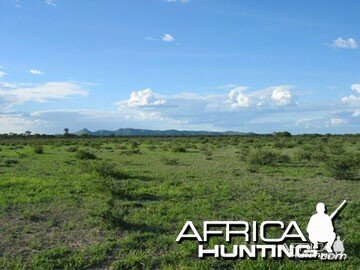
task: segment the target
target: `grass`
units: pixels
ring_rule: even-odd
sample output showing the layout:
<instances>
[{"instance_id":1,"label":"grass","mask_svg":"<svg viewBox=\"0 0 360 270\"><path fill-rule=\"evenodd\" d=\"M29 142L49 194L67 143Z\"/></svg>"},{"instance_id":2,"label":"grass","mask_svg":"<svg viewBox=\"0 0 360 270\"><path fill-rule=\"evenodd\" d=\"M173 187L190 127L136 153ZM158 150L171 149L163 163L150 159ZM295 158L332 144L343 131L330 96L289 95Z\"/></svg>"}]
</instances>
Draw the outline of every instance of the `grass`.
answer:
<instances>
[{"instance_id":1,"label":"grass","mask_svg":"<svg viewBox=\"0 0 360 270\"><path fill-rule=\"evenodd\" d=\"M360 238L358 227L360 223L360 179L358 162L360 145L360 136L346 136L240 137L144 138L0 138L0 269L356 269L360 264L359 252ZM347 205L336 220L335 227L345 241L345 249L349 259L341 262L282 260L218 260L211 258L201 260L196 257L196 243L188 240L179 245L175 240L185 222L190 219L198 226L205 220L244 220L248 221L279 220L286 222L296 219L304 233L309 218L313 213L317 202L324 201L331 212L344 199L349 200ZM42 153L33 150L41 145Z\"/></svg>"}]
</instances>

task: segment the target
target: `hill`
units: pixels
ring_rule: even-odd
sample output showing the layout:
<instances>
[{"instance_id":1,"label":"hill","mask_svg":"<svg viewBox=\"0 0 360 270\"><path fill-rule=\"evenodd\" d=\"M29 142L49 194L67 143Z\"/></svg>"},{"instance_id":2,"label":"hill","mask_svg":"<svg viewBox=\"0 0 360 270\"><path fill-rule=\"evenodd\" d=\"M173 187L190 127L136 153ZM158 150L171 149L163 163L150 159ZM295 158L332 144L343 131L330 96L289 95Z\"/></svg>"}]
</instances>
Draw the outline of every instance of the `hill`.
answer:
<instances>
[{"instance_id":1,"label":"hill","mask_svg":"<svg viewBox=\"0 0 360 270\"><path fill-rule=\"evenodd\" d=\"M171 129L173 130L153 130L143 129L125 128L121 128L117 130L113 131L107 130L99 130L93 132L85 128L73 134L77 135L102 136L184 136L205 135L210 136L233 135L245 135L245 133L235 132L231 131L223 132L201 131L177 130Z\"/></svg>"}]
</instances>

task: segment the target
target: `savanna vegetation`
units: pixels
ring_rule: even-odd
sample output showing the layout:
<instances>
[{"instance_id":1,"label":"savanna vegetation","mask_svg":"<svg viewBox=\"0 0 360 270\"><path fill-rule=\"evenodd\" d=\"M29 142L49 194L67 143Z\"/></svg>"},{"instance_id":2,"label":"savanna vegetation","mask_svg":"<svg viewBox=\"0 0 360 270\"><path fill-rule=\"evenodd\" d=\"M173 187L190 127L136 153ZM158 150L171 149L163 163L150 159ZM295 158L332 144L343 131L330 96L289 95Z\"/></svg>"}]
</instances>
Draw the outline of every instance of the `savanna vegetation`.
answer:
<instances>
[{"instance_id":1,"label":"savanna vegetation","mask_svg":"<svg viewBox=\"0 0 360 270\"><path fill-rule=\"evenodd\" d=\"M291 136L287 133L273 136L183 137L173 138L169 137L127 138L4 137L0 139L0 269L358 269L360 262L359 254L360 244L360 136L353 135L333 136ZM255 260L231 260L208 258L201 260L197 258L197 242L185 241L178 245L175 240L185 222L191 219L199 228L203 220L244 220L248 221L281 220L285 222L296 220L305 233L308 219L315 211L315 205L322 200L331 212L345 199L349 203L336 219L335 227L343 239L348 260L340 262L259 259Z\"/></svg>"}]
</instances>

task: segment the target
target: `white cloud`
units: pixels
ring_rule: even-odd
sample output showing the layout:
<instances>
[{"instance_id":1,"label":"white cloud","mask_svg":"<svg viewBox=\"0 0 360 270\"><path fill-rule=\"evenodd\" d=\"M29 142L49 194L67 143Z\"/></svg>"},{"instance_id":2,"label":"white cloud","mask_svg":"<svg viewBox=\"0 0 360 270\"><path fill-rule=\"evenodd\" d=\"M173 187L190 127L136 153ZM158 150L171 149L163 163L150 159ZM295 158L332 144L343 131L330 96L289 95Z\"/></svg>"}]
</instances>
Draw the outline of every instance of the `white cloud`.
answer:
<instances>
[{"instance_id":1,"label":"white cloud","mask_svg":"<svg viewBox=\"0 0 360 270\"><path fill-rule=\"evenodd\" d=\"M16 88L18 85L14 83L4 82L0 82L0 89L5 88Z\"/></svg>"},{"instance_id":2,"label":"white cloud","mask_svg":"<svg viewBox=\"0 0 360 270\"><path fill-rule=\"evenodd\" d=\"M21 133L28 129L35 124L34 121L32 121L28 119L22 115L18 114L0 114L0 133L14 132L15 133Z\"/></svg>"},{"instance_id":3,"label":"white cloud","mask_svg":"<svg viewBox=\"0 0 360 270\"><path fill-rule=\"evenodd\" d=\"M353 95L349 95L351 96L347 96L342 98L342 102L351 106L360 106L360 97L357 97Z\"/></svg>"},{"instance_id":4,"label":"white cloud","mask_svg":"<svg viewBox=\"0 0 360 270\"><path fill-rule=\"evenodd\" d=\"M330 122L332 126L333 125L339 125L346 124L348 121L346 119L338 118L332 118Z\"/></svg>"},{"instance_id":5,"label":"white cloud","mask_svg":"<svg viewBox=\"0 0 360 270\"><path fill-rule=\"evenodd\" d=\"M357 117L359 117L360 115L360 109L356 109L353 113L352 116Z\"/></svg>"},{"instance_id":6,"label":"white cloud","mask_svg":"<svg viewBox=\"0 0 360 270\"><path fill-rule=\"evenodd\" d=\"M340 37L333 41L334 42L330 45L337 48L354 49L356 49L358 46L358 44L356 40L352 38L344 39L341 37Z\"/></svg>"},{"instance_id":7,"label":"white cloud","mask_svg":"<svg viewBox=\"0 0 360 270\"><path fill-rule=\"evenodd\" d=\"M360 95L357 96L353 95L349 95L351 96L346 96L341 99L343 103L352 107L353 108L355 108L355 111L352 111L352 117L356 117L360 116ZM354 84L352 85L351 86L351 90L355 91L356 93L360 94L360 84Z\"/></svg>"},{"instance_id":8,"label":"white cloud","mask_svg":"<svg viewBox=\"0 0 360 270\"><path fill-rule=\"evenodd\" d=\"M355 84L351 85L351 90L355 91L360 94L360 84Z\"/></svg>"},{"instance_id":9,"label":"white cloud","mask_svg":"<svg viewBox=\"0 0 360 270\"><path fill-rule=\"evenodd\" d=\"M45 3L52 6L56 6L55 0L45 0Z\"/></svg>"},{"instance_id":10,"label":"white cloud","mask_svg":"<svg viewBox=\"0 0 360 270\"><path fill-rule=\"evenodd\" d=\"M153 92L150 88L132 92L129 100L126 101L126 104L131 107L146 107L157 106L162 105L166 103L166 100L158 97Z\"/></svg>"},{"instance_id":11,"label":"white cloud","mask_svg":"<svg viewBox=\"0 0 360 270\"><path fill-rule=\"evenodd\" d=\"M249 107L250 105L250 97L247 95L242 93L243 89L240 89L236 88L232 90L231 90L229 94L229 99L231 104L231 108L234 109L236 109L242 107Z\"/></svg>"},{"instance_id":12,"label":"white cloud","mask_svg":"<svg viewBox=\"0 0 360 270\"><path fill-rule=\"evenodd\" d=\"M244 86L240 86L237 84L232 83L228 83L228 84L218 86L217 89L226 90L235 89L233 88L240 87L246 87Z\"/></svg>"},{"instance_id":13,"label":"white cloud","mask_svg":"<svg viewBox=\"0 0 360 270\"><path fill-rule=\"evenodd\" d=\"M172 35L168 34L164 34L162 38L163 41L166 42L171 42L175 41L174 37Z\"/></svg>"},{"instance_id":14,"label":"white cloud","mask_svg":"<svg viewBox=\"0 0 360 270\"><path fill-rule=\"evenodd\" d=\"M23 104L30 101L39 102L47 102L51 100L67 98L68 96L79 95L86 96L89 92L85 89L83 89L81 85L75 83L69 82L49 82L44 84L28 86L12 84L0 84L0 108L7 109L14 105Z\"/></svg>"},{"instance_id":15,"label":"white cloud","mask_svg":"<svg viewBox=\"0 0 360 270\"><path fill-rule=\"evenodd\" d=\"M281 106L290 104L292 101L292 95L289 88L285 86L279 86L274 89L271 96L271 100L277 105L279 105Z\"/></svg>"},{"instance_id":16,"label":"white cloud","mask_svg":"<svg viewBox=\"0 0 360 270\"><path fill-rule=\"evenodd\" d=\"M31 74L36 75L42 75L45 73L42 71L34 69L30 69L28 72Z\"/></svg>"},{"instance_id":17,"label":"white cloud","mask_svg":"<svg viewBox=\"0 0 360 270\"><path fill-rule=\"evenodd\" d=\"M123 127L158 129L216 130L231 130L247 132L271 132L275 130L287 130L291 132L302 132L306 129L310 132L341 132L345 128L351 132L357 132L360 121L358 107L343 110L345 106L338 101L337 105L331 104L315 104L293 103L292 87L287 85L280 85L257 90L253 90L244 86L236 86L229 92L220 92L213 89L208 93L181 93L169 95L161 95L148 88L132 92L129 98L116 103L117 108L102 110L59 110L31 112L26 114L18 114L12 110L0 110L3 119L0 118L0 131L4 132L29 130L40 133L61 133L64 127L68 127L73 132L85 127L91 130L104 129L114 130ZM74 84L73 88L64 84L62 88L74 89L70 91L52 91L53 87L41 85L24 85L0 83L0 106L10 106L30 101L43 102L66 97L72 94L86 95L85 85ZM292 103L297 106L283 106ZM23 109L31 107L27 106Z\"/></svg>"},{"instance_id":18,"label":"white cloud","mask_svg":"<svg viewBox=\"0 0 360 270\"><path fill-rule=\"evenodd\" d=\"M0 78L4 77L7 73L6 73L2 71L0 71Z\"/></svg>"},{"instance_id":19,"label":"white cloud","mask_svg":"<svg viewBox=\"0 0 360 270\"><path fill-rule=\"evenodd\" d=\"M293 103L293 98L291 92L291 87L286 85L282 85L278 86L275 86L255 91L250 92L248 87L242 86L236 87L229 92L229 101L232 109L236 109L242 107L268 107L272 105L278 106L282 106L289 105Z\"/></svg>"}]
</instances>

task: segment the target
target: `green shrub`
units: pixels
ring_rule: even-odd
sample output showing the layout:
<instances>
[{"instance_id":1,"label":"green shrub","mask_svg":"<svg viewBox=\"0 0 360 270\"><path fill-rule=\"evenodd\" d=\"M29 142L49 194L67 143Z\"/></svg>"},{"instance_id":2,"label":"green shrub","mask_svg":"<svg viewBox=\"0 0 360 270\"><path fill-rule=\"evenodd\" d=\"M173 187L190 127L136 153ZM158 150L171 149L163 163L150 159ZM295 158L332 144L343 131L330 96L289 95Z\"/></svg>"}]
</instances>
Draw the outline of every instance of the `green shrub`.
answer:
<instances>
[{"instance_id":1,"label":"green shrub","mask_svg":"<svg viewBox=\"0 0 360 270\"><path fill-rule=\"evenodd\" d=\"M343 144L337 143L333 143L329 145L329 149L328 147L330 153L334 155L341 155L345 153L345 148L344 150Z\"/></svg>"},{"instance_id":2,"label":"green shrub","mask_svg":"<svg viewBox=\"0 0 360 270\"><path fill-rule=\"evenodd\" d=\"M67 150L69 152L76 152L78 148L79 147L74 146L70 146Z\"/></svg>"},{"instance_id":3,"label":"green shrub","mask_svg":"<svg viewBox=\"0 0 360 270\"><path fill-rule=\"evenodd\" d=\"M179 163L179 159L174 158L170 158L162 157L161 160L161 162L165 164L166 165L178 165Z\"/></svg>"},{"instance_id":4,"label":"green shrub","mask_svg":"<svg viewBox=\"0 0 360 270\"><path fill-rule=\"evenodd\" d=\"M140 149L135 149L133 150L125 150L120 152L120 154L125 155L140 154L141 154L141 153Z\"/></svg>"},{"instance_id":5,"label":"green shrub","mask_svg":"<svg viewBox=\"0 0 360 270\"><path fill-rule=\"evenodd\" d=\"M312 155L311 151L303 149L297 149L299 150L295 151L294 156L295 160L300 161L310 161L312 159Z\"/></svg>"},{"instance_id":6,"label":"green shrub","mask_svg":"<svg viewBox=\"0 0 360 270\"><path fill-rule=\"evenodd\" d=\"M8 158L10 159L5 159L4 162L6 166L10 166L16 164L17 164L20 162L16 159Z\"/></svg>"},{"instance_id":7,"label":"green shrub","mask_svg":"<svg viewBox=\"0 0 360 270\"><path fill-rule=\"evenodd\" d=\"M259 172L259 169L260 165L258 164L250 163L246 166L246 170L251 173L255 173Z\"/></svg>"},{"instance_id":8,"label":"green shrub","mask_svg":"<svg viewBox=\"0 0 360 270\"><path fill-rule=\"evenodd\" d=\"M43 147L41 146L35 146L34 149L34 153L37 154L43 154L44 152Z\"/></svg>"},{"instance_id":9,"label":"green shrub","mask_svg":"<svg viewBox=\"0 0 360 270\"><path fill-rule=\"evenodd\" d=\"M327 161L329 157L328 158L328 154L324 151L317 151L313 153L312 158L313 160L322 162Z\"/></svg>"},{"instance_id":10,"label":"green shrub","mask_svg":"<svg viewBox=\"0 0 360 270\"><path fill-rule=\"evenodd\" d=\"M187 151L187 149L185 147L181 146L176 146L172 148L173 152L182 153L188 152Z\"/></svg>"},{"instance_id":11,"label":"green shrub","mask_svg":"<svg viewBox=\"0 0 360 270\"><path fill-rule=\"evenodd\" d=\"M78 159L87 160L93 160L97 158L95 154L85 150L79 150L76 155L76 156Z\"/></svg>"},{"instance_id":12,"label":"green shrub","mask_svg":"<svg viewBox=\"0 0 360 270\"><path fill-rule=\"evenodd\" d=\"M132 141L131 144L131 148L134 149L138 148L138 147L140 144L136 141Z\"/></svg>"},{"instance_id":13,"label":"green shrub","mask_svg":"<svg viewBox=\"0 0 360 270\"><path fill-rule=\"evenodd\" d=\"M360 159L359 155L351 154L346 154L348 155L344 155L327 160L329 161L325 164L332 177L336 179L355 179L359 177L359 165Z\"/></svg>"},{"instance_id":14,"label":"green shrub","mask_svg":"<svg viewBox=\"0 0 360 270\"><path fill-rule=\"evenodd\" d=\"M115 164L110 162L103 161L101 162L92 162L89 166L90 171L94 172L100 176L103 177L111 177L119 180L120 179L125 179L129 178L129 175L116 169L116 165Z\"/></svg>"},{"instance_id":15,"label":"green shrub","mask_svg":"<svg viewBox=\"0 0 360 270\"><path fill-rule=\"evenodd\" d=\"M158 148L157 147L153 145L149 145L147 148L149 149L147 150L154 151Z\"/></svg>"},{"instance_id":16,"label":"green shrub","mask_svg":"<svg viewBox=\"0 0 360 270\"><path fill-rule=\"evenodd\" d=\"M286 163L290 162L290 160L289 156L275 152L268 150L257 150L250 152L250 153L248 157L248 161L250 164L263 165L273 165L279 163Z\"/></svg>"}]
</instances>

